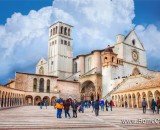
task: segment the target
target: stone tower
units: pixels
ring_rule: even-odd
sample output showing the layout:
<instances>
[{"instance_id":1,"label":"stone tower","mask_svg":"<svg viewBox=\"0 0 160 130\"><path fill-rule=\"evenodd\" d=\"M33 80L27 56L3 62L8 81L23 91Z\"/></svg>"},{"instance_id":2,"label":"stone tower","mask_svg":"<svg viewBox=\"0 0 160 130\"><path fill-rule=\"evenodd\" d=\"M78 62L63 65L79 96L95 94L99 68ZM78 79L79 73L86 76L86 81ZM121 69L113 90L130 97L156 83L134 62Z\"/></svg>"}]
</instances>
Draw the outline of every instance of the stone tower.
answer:
<instances>
[{"instance_id":1,"label":"stone tower","mask_svg":"<svg viewBox=\"0 0 160 130\"><path fill-rule=\"evenodd\" d=\"M71 36L72 28L73 26L67 24L62 22L57 22L55 23L49 27L49 33L48 50L48 74L51 75L57 76L61 79L65 79L71 75L72 75L73 54L72 49L72 40Z\"/></svg>"}]
</instances>

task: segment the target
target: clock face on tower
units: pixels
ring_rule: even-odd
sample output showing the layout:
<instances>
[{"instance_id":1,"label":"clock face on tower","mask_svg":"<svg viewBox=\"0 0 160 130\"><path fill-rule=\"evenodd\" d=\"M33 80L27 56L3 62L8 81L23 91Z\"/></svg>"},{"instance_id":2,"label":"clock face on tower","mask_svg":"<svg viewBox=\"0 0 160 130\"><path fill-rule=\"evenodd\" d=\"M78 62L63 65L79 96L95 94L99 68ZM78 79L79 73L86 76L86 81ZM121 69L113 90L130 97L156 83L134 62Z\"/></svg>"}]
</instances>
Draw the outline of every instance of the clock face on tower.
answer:
<instances>
[{"instance_id":1,"label":"clock face on tower","mask_svg":"<svg viewBox=\"0 0 160 130\"><path fill-rule=\"evenodd\" d=\"M138 54L138 52L134 50L133 52L132 50L132 57L134 61L137 61L139 57Z\"/></svg>"}]
</instances>

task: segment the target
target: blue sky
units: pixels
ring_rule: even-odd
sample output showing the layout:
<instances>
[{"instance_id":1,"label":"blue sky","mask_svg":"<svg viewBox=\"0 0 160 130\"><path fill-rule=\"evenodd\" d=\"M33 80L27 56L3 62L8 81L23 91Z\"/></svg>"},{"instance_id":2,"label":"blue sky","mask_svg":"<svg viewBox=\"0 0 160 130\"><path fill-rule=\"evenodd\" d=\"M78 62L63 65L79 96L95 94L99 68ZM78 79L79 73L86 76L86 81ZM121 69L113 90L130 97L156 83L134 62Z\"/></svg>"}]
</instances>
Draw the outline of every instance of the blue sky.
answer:
<instances>
[{"instance_id":1,"label":"blue sky","mask_svg":"<svg viewBox=\"0 0 160 130\"><path fill-rule=\"evenodd\" d=\"M160 39L159 41L160 33L160 14L159 16L160 8L160 0L134 0L136 1L128 0L82 0L55 0L52 4L52 0L0 0L0 56L0 68L1 72L0 75L0 83L4 84L10 79L14 78L16 71L28 72L35 73L35 67L38 60L42 57L47 58L47 50L48 28L51 24L58 20L61 20L70 24L74 26L73 35L73 42L74 56L80 54L87 53L94 49L100 49L104 48L109 44L113 45L115 41L115 36L120 33L126 35L130 30L134 28L143 44L147 52L147 58L148 68L154 70L160 70L160 55L159 51L160 47Z\"/></svg>"}]
</instances>

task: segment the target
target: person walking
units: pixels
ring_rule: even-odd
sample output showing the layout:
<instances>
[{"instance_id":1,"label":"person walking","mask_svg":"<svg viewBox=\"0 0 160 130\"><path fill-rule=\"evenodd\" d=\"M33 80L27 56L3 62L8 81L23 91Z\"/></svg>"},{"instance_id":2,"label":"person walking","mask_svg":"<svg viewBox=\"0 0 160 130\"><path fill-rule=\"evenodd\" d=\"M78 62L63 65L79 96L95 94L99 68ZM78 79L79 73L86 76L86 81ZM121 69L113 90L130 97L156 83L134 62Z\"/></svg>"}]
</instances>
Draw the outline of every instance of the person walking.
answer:
<instances>
[{"instance_id":1,"label":"person walking","mask_svg":"<svg viewBox=\"0 0 160 130\"><path fill-rule=\"evenodd\" d=\"M100 102L101 110L102 111L104 111L104 104L105 104L103 99L102 98Z\"/></svg>"},{"instance_id":2,"label":"person walking","mask_svg":"<svg viewBox=\"0 0 160 130\"><path fill-rule=\"evenodd\" d=\"M151 104L151 108L154 114L155 111L156 113L155 106L156 108L156 103L154 99L153 98Z\"/></svg>"},{"instance_id":3,"label":"person walking","mask_svg":"<svg viewBox=\"0 0 160 130\"><path fill-rule=\"evenodd\" d=\"M108 110L108 103L109 103L107 99L106 99L105 103L106 109L107 112Z\"/></svg>"},{"instance_id":4,"label":"person walking","mask_svg":"<svg viewBox=\"0 0 160 130\"><path fill-rule=\"evenodd\" d=\"M62 118L61 115L62 114L63 102L62 98L59 98L56 103L57 113L57 118Z\"/></svg>"},{"instance_id":5,"label":"person walking","mask_svg":"<svg viewBox=\"0 0 160 130\"><path fill-rule=\"evenodd\" d=\"M47 110L48 103L47 99L45 99L44 103L46 107Z\"/></svg>"},{"instance_id":6,"label":"person walking","mask_svg":"<svg viewBox=\"0 0 160 130\"><path fill-rule=\"evenodd\" d=\"M125 108L129 107L128 106L127 101L125 101Z\"/></svg>"},{"instance_id":7,"label":"person walking","mask_svg":"<svg viewBox=\"0 0 160 130\"><path fill-rule=\"evenodd\" d=\"M42 109L43 102L42 101L41 99L39 105L40 105L40 109Z\"/></svg>"},{"instance_id":8,"label":"person walking","mask_svg":"<svg viewBox=\"0 0 160 130\"><path fill-rule=\"evenodd\" d=\"M73 118L77 118L77 113L78 103L75 99L72 104L73 112Z\"/></svg>"},{"instance_id":9,"label":"person walking","mask_svg":"<svg viewBox=\"0 0 160 130\"><path fill-rule=\"evenodd\" d=\"M69 107L70 109L70 102L68 98L65 102L64 100L64 108L65 114L65 118L67 118L67 114L70 119Z\"/></svg>"},{"instance_id":10,"label":"person walking","mask_svg":"<svg viewBox=\"0 0 160 130\"><path fill-rule=\"evenodd\" d=\"M114 103L111 99L110 104L110 108L112 112L112 108L114 105Z\"/></svg>"},{"instance_id":11,"label":"person walking","mask_svg":"<svg viewBox=\"0 0 160 130\"><path fill-rule=\"evenodd\" d=\"M92 104L92 112L94 112L94 103L95 105L94 99L91 104Z\"/></svg>"},{"instance_id":12,"label":"person walking","mask_svg":"<svg viewBox=\"0 0 160 130\"><path fill-rule=\"evenodd\" d=\"M99 114L99 106L100 104L98 99L97 99L94 104L95 111L95 115L98 116Z\"/></svg>"},{"instance_id":13,"label":"person walking","mask_svg":"<svg viewBox=\"0 0 160 130\"><path fill-rule=\"evenodd\" d=\"M142 105L143 109L143 113L146 113L146 109L147 103L145 99L146 98L143 98Z\"/></svg>"},{"instance_id":14,"label":"person walking","mask_svg":"<svg viewBox=\"0 0 160 130\"><path fill-rule=\"evenodd\" d=\"M82 99L80 103L82 107L82 113L84 113L84 111L85 101L83 100Z\"/></svg>"},{"instance_id":15,"label":"person walking","mask_svg":"<svg viewBox=\"0 0 160 130\"><path fill-rule=\"evenodd\" d=\"M157 101L157 112L159 115L160 103L160 98L158 96Z\"/></svg>"}]
</instances>

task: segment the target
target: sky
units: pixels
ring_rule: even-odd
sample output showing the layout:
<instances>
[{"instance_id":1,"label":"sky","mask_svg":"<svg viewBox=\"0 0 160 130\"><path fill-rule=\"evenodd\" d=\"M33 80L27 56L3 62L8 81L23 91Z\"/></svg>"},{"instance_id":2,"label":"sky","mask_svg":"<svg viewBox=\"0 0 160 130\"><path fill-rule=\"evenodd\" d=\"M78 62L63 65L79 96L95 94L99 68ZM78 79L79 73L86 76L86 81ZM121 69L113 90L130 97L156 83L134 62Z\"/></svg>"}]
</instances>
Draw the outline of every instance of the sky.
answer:
<instances>
[{"instance_id":1,"label":"sky","mask_svg":"<svg viewBox=\"0 0 160 130\"><path fill-rule=\"evenodd\" d=\"M127 35L128 32L134 29L144 46L147 53L147 64L149 69L156 71L160 70L160 24L160 14L159 16L160 8L160 0L91 0L22 0L0 0L0 69L0 84L4 84L15 77L15 72L26 72L35 73L35 68L36 64L41 57L47 58L48 36L48 27L55 22L59 20L65 22L74 26L72 34L73 39L73 43L74 57L79 54L85 54L90 52L95 49L103 49L110 45L114 45L115 41L115 36L118 34L122 34Z\"/></svg>"}]
</instances>

